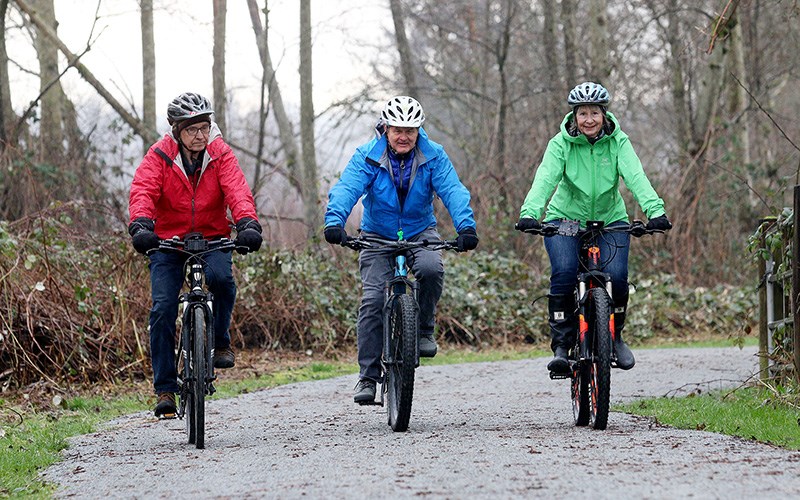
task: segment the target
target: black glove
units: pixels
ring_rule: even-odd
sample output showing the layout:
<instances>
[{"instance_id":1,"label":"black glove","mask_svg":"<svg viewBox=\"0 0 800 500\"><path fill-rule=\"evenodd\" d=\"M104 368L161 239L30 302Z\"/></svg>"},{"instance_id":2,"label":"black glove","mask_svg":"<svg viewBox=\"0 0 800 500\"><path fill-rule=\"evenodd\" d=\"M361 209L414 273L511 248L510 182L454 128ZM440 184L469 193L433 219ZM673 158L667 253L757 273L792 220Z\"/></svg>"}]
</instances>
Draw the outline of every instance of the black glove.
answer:
<instances>
[{"instance_id":1,"label":"black glove","mask_svg":"<svg viewBox=\"0 0 800 500\"><path fill-rule=\"evenodd\" d=\"M649 220L646 226L646 230L659 230L664 231L669 230L673 227L666 214L662 215Z\"/></svg>"},{"instance_id":2,"label":"black glove","mask_svg":"<svg viewBox=\"0 0 800 500\"><path fill-rule=\"evenodd\" d=\"M519 219L515 225L515 229L519 231L523 231L534 229L541 229L541 224L537 219L524 217Z\"/></svg>"},{"instance_id":3,"label":"black glove","mask_svg":"<svg viewBox=\"0 0 800 500\"><path fill-rule=\"evenodd\" d=\"M475 228L468 227L459 232L456 242L457 242L459 252L464 252L475 249L479 243L479 239L476 232Z\"/></svg>"},{"instance_id":4,"label":"black glove","mask_svg":"<svg viewBox=\"0 0 800 500\"><path fill-rule=\"evenodd\" d=\"M135 250L142 254L146 254L149 250L157 248L161 239L154 233L154 221L145 217L139 217L132 222L128 227L128 231L132 238L132 243Z\"/></svg>"},{"instance_id":5,"label":"black glove","mask_svg":"<svg viewBox=\"0 0 800 500\"><path fill-rule=\"evenodd\" d=\"M324 228L324 236L326 241L331 244L340 244L344 243L347 239L347 234L343 227L339 226L329 226Z\"/></svg>"},{"instance_id":6,"label":"black glove","mask_svg":"<svg viewBox=\"0 0 800 500\"><path fill-rule=\"evenodd\" d=\"M238 247L247 247L245 248L237 248L236 251L241 254L245 254L249 252L254 252L259 250L263 241L261 225L254 219L246 217L241 219L236 225L237 235L234 242Z\"/></svg>"}]
</instances>

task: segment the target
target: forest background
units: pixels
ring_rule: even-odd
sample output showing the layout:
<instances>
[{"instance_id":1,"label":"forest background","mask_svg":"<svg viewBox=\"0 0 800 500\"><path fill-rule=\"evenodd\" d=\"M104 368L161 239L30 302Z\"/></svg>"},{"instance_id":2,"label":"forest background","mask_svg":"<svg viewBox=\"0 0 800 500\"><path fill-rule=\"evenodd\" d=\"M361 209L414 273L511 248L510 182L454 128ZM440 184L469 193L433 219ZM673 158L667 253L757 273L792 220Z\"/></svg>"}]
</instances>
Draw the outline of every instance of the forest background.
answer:
<instances>
[{"instance_id":1,"label":"forest background","mask_svg":"<svg viewBox=\"0 0 800 500\"><path fill-rule=\"evenodd\" d=\"M474 254L447 256L448 279L437 322L441 342L475 347L546 343L546 294L548 266L541 242L512 230L544 149L566 113L565 95L575 84L589 79L604 84L612 94L611 108L630 137L675 226L666 237L635 240L631 260L632 281L637 285L626 333L631 340L692 338L696 335L747 335L753 328L758 277L746 246L761 218L781 212L800 173L800 53L800 6L796 0L621 0L522 0L240 1L99 0L92 11L65 0L0 0L3 29L0 44L0 383L4 389L44 381L54 384L149 377L147 318L150 301L146 260L132 250L126 233L128 185L145 149L165 131L166 102L185 89L202 93L214 102L215 118L235 152L255 194L269 249L235 260L239 294L232 332L235 347L328 356L354 350L358 281L355 254L319 242L327 193L356 145L369 139L382 102L394 94L412 94L424 104L430 137L444 145L472 196L482 244ZM129 50L117 54L102 45L122 31ZM443 236L453 232L447 214L437 202ZM644 217L629 193L624 190L631 218ZM138 67L139 84L114 73ZM77 18L87 21L81 34L63 25ZM358 227L358 209L347 226L351 233Z\"/></svg>"}]
</instances>

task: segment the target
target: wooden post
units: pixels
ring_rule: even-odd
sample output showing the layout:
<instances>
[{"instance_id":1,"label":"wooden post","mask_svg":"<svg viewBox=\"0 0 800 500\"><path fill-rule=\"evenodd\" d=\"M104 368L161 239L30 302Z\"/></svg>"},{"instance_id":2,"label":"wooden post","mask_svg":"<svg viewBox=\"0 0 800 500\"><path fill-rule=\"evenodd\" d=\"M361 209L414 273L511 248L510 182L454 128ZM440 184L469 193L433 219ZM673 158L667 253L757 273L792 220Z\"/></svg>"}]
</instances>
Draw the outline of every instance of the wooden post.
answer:
<instances>
[{"instance_id":1,"label":"wooden post","mask_svg":"<svg viewBox=\"0 0 800 500\"><path fill-rule=\"evenodd\" d=\"M769 363L768 358L769 354L768 349L768 329L767 325L768 321L767 316L767 288L768 284L765 279L766 271L766 261L761 255L758 259L758 275L762 281L762 283L758 290L759 296L759 319L758 323L759 339L759 347L758 351L760 380L765 381L770 377L768 373ZM761 233L760 248L764 248L765 244L763 232ZM762 223L762 230L765 228L765 224Z\"/></svg>"},{"instance_id":2,"label":"wooden post","mask_svg":"<svg viewBox=\"0 0 800 500\"><path fill-rule=\"evenodd\" d=\"M794 373L796 381L800 384L800 309L798 306L798 294L800 294L800 232L797 224L800 213L800 185L795 185L793 196L793 214L792 255L792 279L790 304L793 321L793 345Z\"/></svg>"}]
</instances>

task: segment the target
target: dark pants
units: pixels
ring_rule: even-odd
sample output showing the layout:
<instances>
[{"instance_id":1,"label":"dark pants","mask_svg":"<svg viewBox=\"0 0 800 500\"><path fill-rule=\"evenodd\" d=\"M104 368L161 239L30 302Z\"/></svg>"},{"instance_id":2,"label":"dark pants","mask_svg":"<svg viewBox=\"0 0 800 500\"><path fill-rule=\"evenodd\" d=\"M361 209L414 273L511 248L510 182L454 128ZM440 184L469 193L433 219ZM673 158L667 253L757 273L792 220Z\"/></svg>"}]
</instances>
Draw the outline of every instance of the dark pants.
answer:
<instances>
[{"instance_id":1,"label":"dark pants","mask_svg":"<svg viewBox=\"0 0 800 500\"><path fill-rule=\"evenodd\" d=\"M153 304L150 314L149 328L150 332L150 348L154 377L155 392L178 392L177 377L175 363L176 322L178 313L178 297L184 281L183 266L188 256L176 253L164 252L155 252L150 257L151 287ZM216 348L228 347L230 343L229 328L236 295L236 286L233 278L231 253L214 251L204 255L204 267L208 289L215 295L213 300L215 341Z\"/></svg>"},{"instance_id":2,"label":"dark pants","mask_svg":"<svg viewBox=\"0 0 800 500\"><path fill-rule=\"evenodd\" d=\"M381 382L381 366L380 362L383 344L383 321L382 312L384 300L384 285L393 276L395 263L390 250L364 250L360 252L359 263L362 282L362 297L359 313L357 330L358 342L358 358L360 369L360 378L366 378L377 382ZM418 300L420 309L419 324L419 335L433 334L435 323L435 310L442 293L444 280L444 270L441 252L418 248L408 252L407 261L412 273L419 284ZM440 239L438 232L432 227L409 239L415 241Z\"/></svg>"}]
</instances>

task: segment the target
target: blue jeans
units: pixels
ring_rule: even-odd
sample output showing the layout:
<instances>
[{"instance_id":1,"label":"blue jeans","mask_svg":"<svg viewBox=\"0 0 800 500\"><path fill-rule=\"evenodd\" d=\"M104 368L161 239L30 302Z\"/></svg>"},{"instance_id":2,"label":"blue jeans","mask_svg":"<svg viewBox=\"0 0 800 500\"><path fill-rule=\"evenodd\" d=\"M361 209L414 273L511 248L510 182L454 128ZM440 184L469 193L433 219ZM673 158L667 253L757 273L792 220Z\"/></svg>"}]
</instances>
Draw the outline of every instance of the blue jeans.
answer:
<instances>
[{"instance_id":1,"label":"blue jeans","mask_svg":"<svg viewBox=\"0 0 800 500\"><path fill-rule=\"evenodd\" d=\"M150 314L149 326L151 359L154 375L154 388L156 393L165 392L178 392L177 377L175 362L176 324L179 303L178 299L184 280L183 266L187 258L186 255L169 252L154 252L150 257L151 288L153 305ZM233 278L231 253L215 251L204 255L204 267L208 289L215 295L213 300L215 341L216 349L230 346L229 326L236 295L236 286Z\"/></svg>"},{"instance_id":2,"label":"blue jeans","mask_svg":"<svg viewBox=\"0 0 800 500\"><path fill-rule=\"evenodd\" d=\"M580 240L576 237L555 235L544 238L545 247L549 257L551 266L550 295L557 295L572 294L578 280L579 266ZM598 240L603 270L612 277L612 292L615 302L623 298L627 298L628 292L628 261L630 242L630 237L629 233L616 232L603 234ZM611 223L609 227L626 223Z\"/></svg>"}]
</instances>

